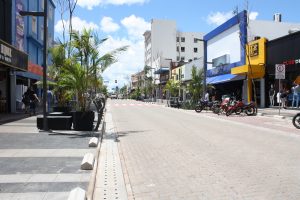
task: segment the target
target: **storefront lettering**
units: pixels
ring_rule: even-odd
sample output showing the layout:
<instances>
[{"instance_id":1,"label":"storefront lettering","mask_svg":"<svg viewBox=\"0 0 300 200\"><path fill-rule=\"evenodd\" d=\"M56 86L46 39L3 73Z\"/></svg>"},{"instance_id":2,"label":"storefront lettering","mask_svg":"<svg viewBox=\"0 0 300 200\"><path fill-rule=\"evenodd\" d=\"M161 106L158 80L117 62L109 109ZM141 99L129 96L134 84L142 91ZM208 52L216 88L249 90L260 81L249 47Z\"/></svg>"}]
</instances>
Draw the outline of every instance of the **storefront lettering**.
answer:
<instances>
[{"instance_id":1,"label":"storefront lettering","mask_svg":"<svg viewBox=\"0 0 300 200\"><path fill-rule=\"evenodd\" d=\"M3 44L1 44L1 49L0 47L1 51L0 50L1 54L1 60L4 60L6 62L11 63L12 51L10 47L6 46Z\"/></svg>"},{"instance_id":2,"label":"storefront lettering","mask_svg":"<svg viewBox=\"0 0 300 200\"><path fill-rule=\"evenodd\" d=\"M287 65L285 66L289 65L300 64L300 59L296 59L294 60L288 60L283 62L283 64Z\"/></svg>"},{"instance_id":3,"label":"storefront lettering","mask_svg":"<svg viewBox=\"0 0 300 200\"><path fill-rule=\"evenodd\" d=\"M257 43L250 45L250 50L249 48L250 52L250 57L258 56L259 54L259 44Z\"/></svg>"}]
</instances>

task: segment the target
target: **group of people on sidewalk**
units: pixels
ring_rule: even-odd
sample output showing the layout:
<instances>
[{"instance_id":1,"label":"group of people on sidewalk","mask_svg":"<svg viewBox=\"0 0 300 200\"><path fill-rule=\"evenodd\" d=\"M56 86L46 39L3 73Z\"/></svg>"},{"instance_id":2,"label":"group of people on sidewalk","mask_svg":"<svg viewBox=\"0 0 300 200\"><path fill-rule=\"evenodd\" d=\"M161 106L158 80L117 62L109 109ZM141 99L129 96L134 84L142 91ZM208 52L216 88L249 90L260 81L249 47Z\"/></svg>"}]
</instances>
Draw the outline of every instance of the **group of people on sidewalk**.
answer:
<instances>
[{"instance_id":1,"label":"group of people on sidewalk","mask_svg":"<svg viewBox=\"0 0 300 200\"><path fill-rule=\"evenodd\" d=\"M291 107L295 108L299 108L300 94L300 85L294 82L292 87L290 92L290 90L289 90L285 87L282 89L276 94L275 90L273 85L272 84L269 90L269 92L270 106L274 106L274 105L275 93L276 95L277 101L277 102L281 108L282 106L285 110L287 108L288 104L289 98L288 98L291 93L292 97L292 100Z\"/></svg>"}]
</instances>

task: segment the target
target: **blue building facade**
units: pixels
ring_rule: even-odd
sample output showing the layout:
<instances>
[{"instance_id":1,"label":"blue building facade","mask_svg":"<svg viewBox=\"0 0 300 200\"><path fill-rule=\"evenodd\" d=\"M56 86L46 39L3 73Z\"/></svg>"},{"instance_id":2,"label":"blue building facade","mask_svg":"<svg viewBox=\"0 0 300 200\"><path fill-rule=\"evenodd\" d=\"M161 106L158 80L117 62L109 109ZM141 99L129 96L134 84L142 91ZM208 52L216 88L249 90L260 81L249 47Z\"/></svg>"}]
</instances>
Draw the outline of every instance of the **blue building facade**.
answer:
<instances>
[{"instance_id":1,"label":"blue building facade","mask_svg":"<svg viewBox=\"0 0 300 200\"><path fill-rule=\"evenodd\" d=\"M21 109L22 103L21 104L22 95L27 89L28 87L33 86L40 97L41 93L41 90L37 88L35 84L38 80L42 80L43 62L43 53L44 31L43 17L31 16L21 16L18 12L22 10L25 11L37 11L41 12L44 11L44 0L12 0L12 44L18 49L27 53L29 62L28 63L28 72L15 71L11 89L13 91L16 91L14 97L12 93L11 104L11 111L13 112L19 109ZM54 42L54 27L55 5L52 0L48 0L48 15L47 19L48 23L48 35L47 39L48 43L48 48L52 47ZM50 65L50 55L48 55L48 61L47 65Z\"/></svg>"}]
</instances>

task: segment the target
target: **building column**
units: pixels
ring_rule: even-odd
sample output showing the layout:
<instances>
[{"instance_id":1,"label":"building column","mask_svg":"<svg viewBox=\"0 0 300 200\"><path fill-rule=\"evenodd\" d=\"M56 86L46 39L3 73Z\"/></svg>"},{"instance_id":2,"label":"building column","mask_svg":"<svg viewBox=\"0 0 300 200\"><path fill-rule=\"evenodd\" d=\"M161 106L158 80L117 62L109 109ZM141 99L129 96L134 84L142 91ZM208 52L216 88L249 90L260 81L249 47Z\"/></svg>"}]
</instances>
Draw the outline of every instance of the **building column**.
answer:
<instances>
[{"instance_id":1,"label":"building column","mask_svg":"<svg viewBox=\"0 0 300 200\"><path fill-rule=\"evenodd\" d=\"M261 96L260 102L260 106L261 108L265 108L265 80L266 79L262 78L260 80L260 98Z\"/></svg>"},{"instance_id":2,"label":"building column","mask_svg":"<svg viewBox=\"0 0 300 200\"><path fill-rule=\"evenodd\" d=\"M252 100L252 79L248 77L247 82L247 100L249 104Z\"/></svg>"}]
</instances>

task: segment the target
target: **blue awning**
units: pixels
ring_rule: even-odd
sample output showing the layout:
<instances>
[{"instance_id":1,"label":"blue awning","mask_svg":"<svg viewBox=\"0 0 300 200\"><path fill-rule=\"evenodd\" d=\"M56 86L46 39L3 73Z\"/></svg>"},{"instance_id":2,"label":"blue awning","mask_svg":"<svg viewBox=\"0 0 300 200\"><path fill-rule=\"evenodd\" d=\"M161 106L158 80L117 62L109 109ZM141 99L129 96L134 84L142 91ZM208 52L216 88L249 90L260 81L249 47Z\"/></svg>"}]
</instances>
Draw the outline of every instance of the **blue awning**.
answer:
<instances>
[{"instance_id":1,"label":"blue awning","mask_svg":"<svg viewBox=\"0 0 300 200\"><path fill-rule=\"evenodd\" d=\"M169 68L160 68L153 73L155 74L161 74L165 73L169 71Z\"/></svg>"},{"instance_id":2,"label":"blue awning","mask_svg":"<svg viewBox=\"0 0 300 200\"><path fill-rule=\"evenodd\" d=\"M16 75L32 79L38 80L42 80L42 76L40 76L36 74L29 72L22 72L18 71L17 70Z\"/></svg>"},{"instance_id":3,"label":"blue awning","mask_svg":"<svg viewBox=\"0 0 300 200\"><path fill-rule=\"evenodd\" d=\"M216 76L212 77L209 77L206 79L206 83L209 84L216 84L232 81L242 80L245 79L245 76L241 75L225 74L223 75Z\"/></svg>"},{"instance_id":4,"label":"blue awning","mask_svg":"<svg viewBox=\"0 0 300 200\"><path fill-rule=\"evenodd\" d=\"M18 71L17 70L16 75L19 76L27 78L36 80L41 81L43 80L43 76L38 75L31 72L24 72ZM47 80L53 82L53 80L48 77Z\"/></svg>"}]
</instances>

